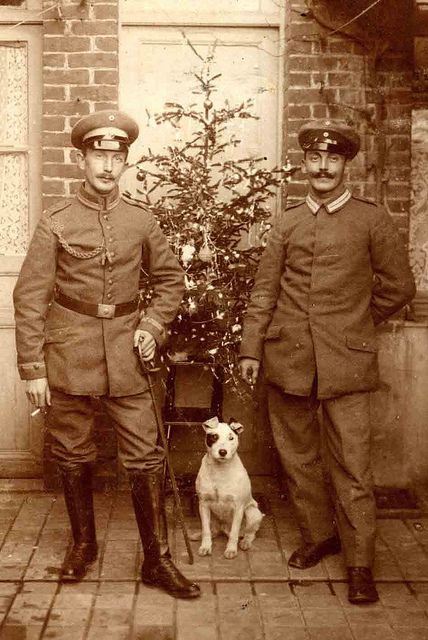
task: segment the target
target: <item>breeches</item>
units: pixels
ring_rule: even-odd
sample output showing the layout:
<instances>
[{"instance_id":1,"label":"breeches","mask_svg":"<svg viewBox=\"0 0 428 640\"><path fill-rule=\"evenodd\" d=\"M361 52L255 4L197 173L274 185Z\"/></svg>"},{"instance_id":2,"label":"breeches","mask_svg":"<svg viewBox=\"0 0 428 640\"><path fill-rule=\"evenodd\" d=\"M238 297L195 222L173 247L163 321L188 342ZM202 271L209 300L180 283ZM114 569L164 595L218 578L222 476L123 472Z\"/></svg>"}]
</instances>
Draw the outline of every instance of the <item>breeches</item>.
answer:
<instances>
[{"instance_id":1,"label":"breeches","mask_svg":"<svg viewBox=\"0 0 428 640\"><path fill-rule=\"evenodd\" d=\"M339 530L347 566L371 566L374 558L376 515L370 459L370 424L369 393L355 393L321 401L323 420L323 448L321 444L321 432L317 413L320 403L315 396L303 397L285 394L277 387L268 385L269 414L275 442L287 477L291 500L295 508L302 535L306 543L318 542L334 534L336 521ZM326 470L331 480L331 486L326 480Z\"/></svg>"},{"instance_id":2,"label":"breeches","mask_svg":"<svg viewBox=\"0 0 428 640\"><path fill-rule=\"evenodd\" d=\"M158 444L158 434L152 399L149 390L136 395L121 397L100 396L99 399L116 432L118 447L118 455L124 467L129 471L137 470L147 472L158 472L162 467L165 452ZM92 399L88 396L69 395L52 389L52 404L47 413L47 424L51 439L51 453L61 467L71 467L75 464L94 461L98 452L94 440L94 411Z\"/></svg>"}]
</instances>

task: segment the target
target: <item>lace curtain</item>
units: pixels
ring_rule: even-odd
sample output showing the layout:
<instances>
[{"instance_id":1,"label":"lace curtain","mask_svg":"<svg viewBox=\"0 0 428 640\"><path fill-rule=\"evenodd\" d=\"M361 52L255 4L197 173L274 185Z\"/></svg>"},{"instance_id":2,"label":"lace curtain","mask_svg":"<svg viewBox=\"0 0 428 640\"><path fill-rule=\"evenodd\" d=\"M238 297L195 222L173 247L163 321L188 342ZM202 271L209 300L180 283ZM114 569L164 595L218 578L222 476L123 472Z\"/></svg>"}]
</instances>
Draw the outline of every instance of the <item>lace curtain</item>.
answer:
<instances>
[{"instance_id":1,"label":"lace curtain","mask_svg":"<svg viewBox=\"0 0 428 640\"><path fill-rule=\"evenodd\" d=\"M24 43L16 43L0 42L0 255L15 255L25 253L28 236L28 121L28 67L27 48Z\"/></svg>"}]
</instances>

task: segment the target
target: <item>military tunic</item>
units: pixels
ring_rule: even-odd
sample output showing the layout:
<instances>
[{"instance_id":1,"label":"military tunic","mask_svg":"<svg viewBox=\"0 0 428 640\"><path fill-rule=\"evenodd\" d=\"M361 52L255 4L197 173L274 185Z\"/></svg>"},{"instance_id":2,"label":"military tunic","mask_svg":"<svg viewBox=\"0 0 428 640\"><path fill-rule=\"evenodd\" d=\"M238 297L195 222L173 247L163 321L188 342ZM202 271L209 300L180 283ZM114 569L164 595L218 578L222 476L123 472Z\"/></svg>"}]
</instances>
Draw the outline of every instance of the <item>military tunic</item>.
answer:
<instances>
[{"instance_id":1,"label":"military tunic","mask_svg":"<svg viewBox=\"0 0 428 640\"><path fill-rule=\"evenodd\" d=\"M370 458L370 404L369 391L377 388L379 379L375 326L406 304L414 295L415 289L405 250L391 219L382 208L353 197L347 189L341 195L322 204L308 196L305 201L290 208L276 221L261 261L245 319L240 356L262 360L267 382L267 395L270 421L274 438L288 481L288 486L303 539L307 544L318 543L334 535L338 526L347 566L371 567L374 558L376 514ZM322 407L325 458L334 489L333 497L324 481L318 418L320 403Z\"/></svg>"},{"instance_id":2,"label":"military tunic","mask_svg":"<svg viewBox=\"0 0 428 640\"><path fill-rule=\"evenodd\" d=\"M322 206L310 197L285 211L276 222L261 260L246 315L240 357L262 358L267 379L289 394L306 396L310 394L316 372L319 399L330 398L348 393L375 390L379 380L375 326L405 305L414 296L415 288L406 253L392 220L383 208L351 196L346 189L341 196Z\"/></svg>"},{"instance_id":3,"label":"military tunic","mask_svg":"<svg viewBox=\"0 0 428 640\"><path fill-rule=\"evenodd\" d=\"M147 379L141 373L137 357L133 351L133 336L137 327L150 332L160 346L166 341L168 326L175 316L184 291L183 272L151 212L124 201L117 189L106 197L90 195L82 185L75 198L61 201L42 216L36 229L14 291L18 367L22 379L48 378L50 387L67 394L121 397L140 393L147 389ZM155 292L149 307L123 316L105 319L82 314L63 307L53 298L56 289L73 299L96 304L117 304L134 300L138 295L141 266L149 276Z\"/></svg>"}]
</instances>

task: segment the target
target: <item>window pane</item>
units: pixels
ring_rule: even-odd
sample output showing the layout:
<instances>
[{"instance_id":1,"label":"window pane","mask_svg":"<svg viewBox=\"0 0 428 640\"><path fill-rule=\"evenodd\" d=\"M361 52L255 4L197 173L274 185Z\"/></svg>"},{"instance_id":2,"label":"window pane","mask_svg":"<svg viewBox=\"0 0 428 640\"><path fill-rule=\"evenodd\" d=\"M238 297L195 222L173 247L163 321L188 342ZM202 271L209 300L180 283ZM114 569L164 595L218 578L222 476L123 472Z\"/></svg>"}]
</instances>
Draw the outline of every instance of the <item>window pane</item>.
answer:
<instances>
[{"instance_id":1,"label":"window pane","mask_svg":"<svg viewBox=\"0 0 428 640\"><path fill-rule=\"evenodd\" d=\"M27 45L23 43L0 42L0 146L27 145L27 117L28 95L28 83L27 76L28 72Z\"/></svg>"},{"instance_id":2,"label":"window pane","mask_svg":"<svg viewBox=\"0 0 428 640\"><path fill-rule=\"evenodd\" d=\"M27 248L28 230L28 167L26 154L20 153L18 154L0 154L0 255L19 255L24 254Z\"/></svg>"}]
</instances>

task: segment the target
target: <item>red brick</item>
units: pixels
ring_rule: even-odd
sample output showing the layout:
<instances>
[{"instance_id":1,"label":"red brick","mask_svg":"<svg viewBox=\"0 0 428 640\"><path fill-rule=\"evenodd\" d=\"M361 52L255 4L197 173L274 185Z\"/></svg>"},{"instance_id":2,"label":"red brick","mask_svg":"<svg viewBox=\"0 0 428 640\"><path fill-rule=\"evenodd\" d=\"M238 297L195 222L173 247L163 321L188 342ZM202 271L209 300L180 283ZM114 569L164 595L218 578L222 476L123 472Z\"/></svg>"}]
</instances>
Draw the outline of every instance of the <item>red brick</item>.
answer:
<instances>
[{"instance_id":1,"label":"red brick","mask_svg":"<svg viewBox=\"0 0 428 640\"><path fill-rule=\"evenodd\" d=\"M356 76L346 72L338 73L337 72L333 73L328 72L327 77L329 86L343 86L348 87L354 85L358 85L359 78Z\"/></svg>"},{"instance_id":2,"label":"red brick","mask_svg":"<svg viewBox=\"0 0 428 640\"><path fill-rule=\"evenodd\" d=\"M79 178L82 174L76 165L68 164L48 164L44 163L42 169L42 175L50 177L73 178Z\"/></svg>"},{"instance_id":3,"label":"red brick","mask_svg":"<svg viewBox=\"0 0 428 640\"><path fill-rule=\"evenodd\" d=\"M65 126L65 118L58 116L44 116L42 122L42 127L44 131L58 131L60 132L64 130Z\"/></svg>"},{"instance_id":4,"label":"red brick","mask_svg":"<svg viewBox=\"0 0 428 640\"><path fill-rule=\"evenodd\" d=\"M66 22L64 19L63 21L57 20L51 20L45 19L43 23L43 34L61 35L65 35Z\"/></svg>"},{"instance_id":5,"label":"red brick","mask_svg":"<svg viewBox=\"0 0 428 640\"><path fill-rule=\"evenodd\" d=\"M297 56L292 56L289 58L288 67L290 71L297 71L302 72L306 71L323 70L325 67L323 59L319 57L315 56L304 56L301 55Z\"/></svg>"},{"instance_id":6,"label":"red brick","mask_svg":"<svg viewBox=\"0 0 428 640\"><path fill-rule=\"evenodd\" d=\"M118 91L117 87L105 86L85 86L71 87L70 94L71 100L75 99L97 101L106 101L115 100L117 97Z\"/></svg>"},{"instance_id":7,"label":"red brick","mask_svg":"<svg viewBox=\"0 0 428 640\"><path fill-rule=\"evenodd\" d=\"M118 9L117 5L104 4L96 3L93 7L93 15L95 19L104 19L109 20L107 19L118 20Z\"/></svg>"},{"instance_id":8,"label":"red brick","mask_svg":"<svg viewBox=\"0 0 428 640\"><path fill-rule=\"evenodd\" d=\"M51 180L43 179L42 184L42 190L45 195L65 195L65 186L63 180Z\"/></svg>"},{"instance_id":9,"label":"red brick","mask_svg":"<svg viewBox=\"0 0 428 640\"><path fill-rule=\"evenodd\" d=\"M102 37L95 37L95 46L99 51L114 52L118 50L118 38L111 36L106 36Z\"/></svg>"},{"instance_id":10,"label":"red brick","mask_svg":"<svg viewBox=\"0 0 428 640\"><path fill-rule=\"evenodd\" d=\"M319 89L309 89L302 91L299 89L288 89L288 99L289 103L294 104L309 104L320 101L320 93Z\"/></svg>"},{"instance_id":11,"label":"red brick","mask_svg":"<svg viewBox=\"0 0 428 640\"><path fill-rule=\"evenodd\" d=\"M64 163L64 150L57 148L52 148L44 147L42 153L43 162L49 162Z\"/></svg>"},{"instance_id":12,"label":"red brick","mask_svg":"<svg viewBox=\"0 0 428 640\"><path fill-rule=\"evenodd\" d=\"M303 120L307 119L311 117L311 111L309 105L288 105L288 116L291 118L299 118Z\"/></svg>"},{"instance_id":13,"label":"red brick","mask_svg":"<svg viewBox=\"0 0 428 640\"><path fill-rule=\"evenodd\" d=\"M77 52L90 51L91 47L91 42L89 37L76 37L71 36L63 37L48 36L44 38L43 45L45 51L62 52Z\"/></svg>"},{"instance_id":14,"label":"red brick","mask_svg":"<svg viewBox=\"0 0 428 640\"><path fill-rule=\"evenodd\" d=\"M75 35L113 35L118 33L118 20L97 20L83 21L80 20L71 22L71 33Z\"/></svg>"},{"instance_id":15,"label":"red brick","mask_svg":"<svg viewBox=\"0 0 428 640\"><path fill-rule=\"evenodd\" d=\"M84 69L61 70L55 69L53 70L45 69L43 73L43 79L46 84L51 84L55 85L58 84L62 85L67 84L82 84L84 85L88 84L90 78L88 70Z\"/></svg>"},{"instance_id":16,"label":"red brick","mask_svg":"<svg viewBox=\"0 0 428 640\"><path fill-rule=\"evenodd\" d=\"M95 84L117 85L119 80L118 70L95 70L94 77Z\"/></svg>"},{"instance_id":17,"label":"red brick","mask_svg":"<svg viewBox=\"0 0 428 640\"><path fill-rule=\"evenodd\" d=\"M57 101L46 101L43 108L46 115L76 115L74 114L84 115L88 114L90 110L87 102L76 100L71 101L65 101L61 102Z\"/></svg>"},{"instance_id":18,"label":"red brick","mask_svg":"<svg viewBox=\"0 0 428 640\"><path fill-rule=\"evenodd\" d=\"M288 44L288 53L296 53L309 54L313 53L312 49L313 43L309 41L292 40Z\"/></svg>"},{"instance_id":19,"label":"red brick","mask_svg":"<svg viewBox=\"0 0 428 640\"><path fill-rule=\"evenodd\" d=\"M95 110L99 110L116 109L118 108L118 101L117 99L114 101L104 102L95 102Z\"/></svg>"},{"instance_id":20,"label":"red brick","mask_svg":"<svg viewBox=\"0 0 428 640\"><path fill-rule=\"evenodd\" d=\"M325 104L320 103L316 104L312 104L312 117L315 118L324 118L329 117L329 109L327 105Z\"/></svg>"},{"instance_id":21,"label":"red brick","mask_svg":"<svg viewBox=\"0 0 428 640\"><path fill-rule=\"evenodd\" d=\"M293 72L289 74L289 86L296 87L310 87L312 79L312 73L301 73Z\"/></svg>"},{"instance_id":22,"label":"red brick","mask_svg":"<svg viewBox=\"0 0 428 640\"><path fill-rule=\"evenodd\" d=\"M68 61L70 68L88 67L95 68L117 68L118 64L118 58L117 54L107 53L90 52L85 54L77 53L68 55Z\"/></svg>"},{"instance_id":23,"label":"red brick","mask_svg":"<svg viewBox=\"0 0 428 640\"><path fill-rule=\"evenodd\" d=\"M65 99L65 88L60 86L53 86L49 85L43 87L43 100L55 100L57 101Z\"/></svg>"},{"instance_id":24,"label":"red brick","mask_svg":"<svg viewBox=\"0 0 428 640\"><path fill-rule=\"evenodd\" d=\"M43 66L46 67L61 68L65 67L66 59L66 54L48 53L43 53Z\"/></svg>"},{"instance_id":25,"label":"red brick","mask_svg":"<svg viewBox=\"0 0 428 640\"><path fill-rule=\"evenodd\" d=\"M310 22L296 24L292 23L290 26L290 33L291 39L300 39L303 37L311 37L315 38L319 37L320 31L319 26L311 22Z\"/></svg>"},{"instance_id":26,"label":"red brick","mask_svg":"<svg viewBox=\"0 0 428 640\"><path fill-rule=\"evenodd\" d=\"M42 137L42 142L44 146L51 147L71 147L70 135L67 133L58 133L50 132L48 133L44 133Z\"/></svg>"}]
</instances>

